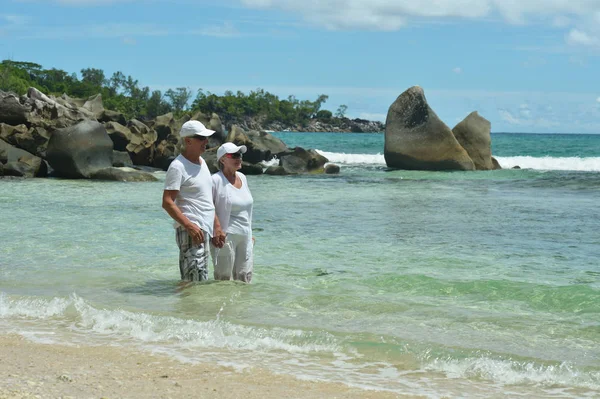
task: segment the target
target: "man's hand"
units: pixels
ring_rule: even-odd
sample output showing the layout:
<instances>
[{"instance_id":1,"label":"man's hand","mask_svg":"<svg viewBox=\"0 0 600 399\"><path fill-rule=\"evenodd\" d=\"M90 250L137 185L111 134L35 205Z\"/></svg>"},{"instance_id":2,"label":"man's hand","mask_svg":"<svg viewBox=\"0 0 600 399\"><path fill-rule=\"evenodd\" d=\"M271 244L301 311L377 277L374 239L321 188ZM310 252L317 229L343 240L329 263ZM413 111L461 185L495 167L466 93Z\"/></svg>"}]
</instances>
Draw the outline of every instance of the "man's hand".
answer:
<instances>
[{"instance_id":1,"label":"man's hand","mask_svg":"<svg viewBox=\"0 0 600 399\"><path fill-rule=\"evenodd\" d=\"M190 223L184 227L186 228L186 229L192 240L195 245L199 245L205 242L203 231L194 223Z\"/></svg>"}]
</instances>

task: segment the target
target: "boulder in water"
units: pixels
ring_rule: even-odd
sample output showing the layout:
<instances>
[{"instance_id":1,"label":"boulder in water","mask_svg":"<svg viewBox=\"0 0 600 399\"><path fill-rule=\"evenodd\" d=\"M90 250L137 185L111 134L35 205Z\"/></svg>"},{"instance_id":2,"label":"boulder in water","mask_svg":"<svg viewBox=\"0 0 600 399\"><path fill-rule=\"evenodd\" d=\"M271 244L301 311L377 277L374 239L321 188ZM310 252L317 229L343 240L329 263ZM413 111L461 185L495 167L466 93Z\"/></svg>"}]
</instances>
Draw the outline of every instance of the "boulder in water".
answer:
<instances>
[{"instance_id":1,"label":"boulder in water","mask_svg":"<svg viewBox=\"0 0 600 399\"><path fill-rule=\"evenodd\" d=\"M150 173L145 172L128 167L111 167L102 169L92 172L90 179L129 182L150 182L159 180L155 176Z\"/></svg>"},{"instance_id":2,"label":"boulder in water","mask_svg":"<svg viewBox=\"0 0 600 399\"><path fill-rule=\"evenodd\" d=\"M90 178L93 173L101 169L112 167L113 143L102 124L95 121L85 120L73 126L55 131L49 141L47 152L47 160L57 176L69 178Z\"/></svg>"},{"instance_id":3,"label":"boulder in water","mask_svg":"<svg viewBox=\"0 0 600 399\"><path fill-rule=\"evenodd\" d=\"M6 176L35 177L47 177L48 169L46 162L42 159L28 152L13 146L1 139L0 140L0 162L3 166L3 170L2 174Z\"/></svg>"},{"instance_id":4,"label":"boulder in water","mask_svg":"<svg viewBox=\"0 0 600 399\"><path fill-rule=\"evenodd\" d=\"M491 153L491 123L487 120L479 115L477 111L474 111L452 129L452 132L461 146L465 149L475 166L476 170L490 170L494 169Z\"/></svg>"},{"instance_id":5,"label":"boulder in water","mask_svg":"<svg viewBox=\"0 0 600 399\"><path fill-rule=\"evenodd\" d=\"M468 154L455 138L450 128L443 123L429 106L426 100L422 88L414 86L402 93L389 108L386 121L384 153L386 164L392 168L419 170L474 170L475 166Z\"/></svg>"},{"instance_id":6,"label":"boulder in water","mask_svg":"<svg viewBox=\"0 0 600 399\"><path fill-rule=\"evenodd\" d=\"M339 165L328 163L325 167L325 173L328 174L338 174L340 171L340 166L337 166Z\"/></svg>"},{"instance_id":7,"label":"boulder in water","mask_svg":"<svg viewBox=\"0 0 600 399\"><path fill-rule=\"evenodd\" d=\"M319 154L313 149L306 150L300 147L293 148L293 150L280 154L280 164L288 174L317 173L324 173L324 166L328 161L328 159Z\"/></svg>"}]
</instances>

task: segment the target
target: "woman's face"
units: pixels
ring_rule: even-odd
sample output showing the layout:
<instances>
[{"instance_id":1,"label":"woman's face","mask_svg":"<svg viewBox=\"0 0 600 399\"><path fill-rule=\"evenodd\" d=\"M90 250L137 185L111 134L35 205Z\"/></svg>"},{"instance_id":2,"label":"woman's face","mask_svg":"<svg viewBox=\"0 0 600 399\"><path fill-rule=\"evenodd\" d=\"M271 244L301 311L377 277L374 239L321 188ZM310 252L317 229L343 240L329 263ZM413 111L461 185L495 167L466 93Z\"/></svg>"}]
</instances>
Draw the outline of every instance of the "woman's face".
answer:
<instances>
[{"instance_id":1,"label":"woman's face","mask_svg":"<svg viewBox=\"0 0 600 399\"><path fill-rule=\"evenodd\" d=\"M223 170L231 170L235 171L240 169L242 165L242 155L239 151L235 153L228 153L224 155L221 159L221 161L223 165Z\"/></svg>"}]
</instances>

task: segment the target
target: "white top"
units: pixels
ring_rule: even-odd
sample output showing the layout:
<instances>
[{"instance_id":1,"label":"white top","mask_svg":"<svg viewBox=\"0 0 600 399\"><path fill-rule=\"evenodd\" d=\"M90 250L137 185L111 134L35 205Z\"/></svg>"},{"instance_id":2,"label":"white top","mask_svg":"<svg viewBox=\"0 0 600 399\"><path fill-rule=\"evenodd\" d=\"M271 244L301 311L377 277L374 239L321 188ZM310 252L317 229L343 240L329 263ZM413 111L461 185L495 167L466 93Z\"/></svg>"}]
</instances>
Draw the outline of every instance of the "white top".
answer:
<instances>
[{"instance_id":1,"label":"white top","mask_svg":"<svg viewBox=\"0 0 600 399\"><path fill-rule=\"evenodd\" d=\"M204 160L200 158L201 164L192 163L180 154L172 162L167 171L164 190L175 190L179 191L175 199L175 203L184 215L192 222L198 225L201 229L205 231L212 237L215 211L212 194L212 181L209 170ZM179 227L179 223L175 222L175 227Z\"/></svg>"},{"instance_id":2,"label":"white top","mask_svg":"<svg viewBox=\"0 0 600 399\"><path fill-rule=\"evenodd\" d=\"M231 184L220 170L212 176L213 184L213 195L216 212L223 231L230 234L252 235L252 219L253 199L248 186L246 176L240 172L235 172L240 178L242 185L239 189Z\"/></svg>"}]
</instances>

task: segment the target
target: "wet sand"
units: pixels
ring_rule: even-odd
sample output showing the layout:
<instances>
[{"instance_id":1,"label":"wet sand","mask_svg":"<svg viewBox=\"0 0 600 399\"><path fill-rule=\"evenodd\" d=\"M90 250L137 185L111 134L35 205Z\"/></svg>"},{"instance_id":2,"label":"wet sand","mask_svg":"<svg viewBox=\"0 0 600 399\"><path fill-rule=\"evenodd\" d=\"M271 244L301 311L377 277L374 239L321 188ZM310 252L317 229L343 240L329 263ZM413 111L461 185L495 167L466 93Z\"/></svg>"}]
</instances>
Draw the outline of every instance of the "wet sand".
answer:
<instances>
[{"instance_id":1,"label":"wet sand","mask_svg":"<svg viewBox=\"0 0 600 399\"><path fill-rule=\"evenodd\" d=\"M246 399L261 398L366 398L381 399L410 397L387 392L362 390L341 384L299 380L291 376L279 375L255 368L240 371L214 364L185 364L164 356L114 347L89 347L34 343L16 335L0 335L0 399L33 398L213 398L227 399L240 398Z\"/></svg>"}]
</instances>

